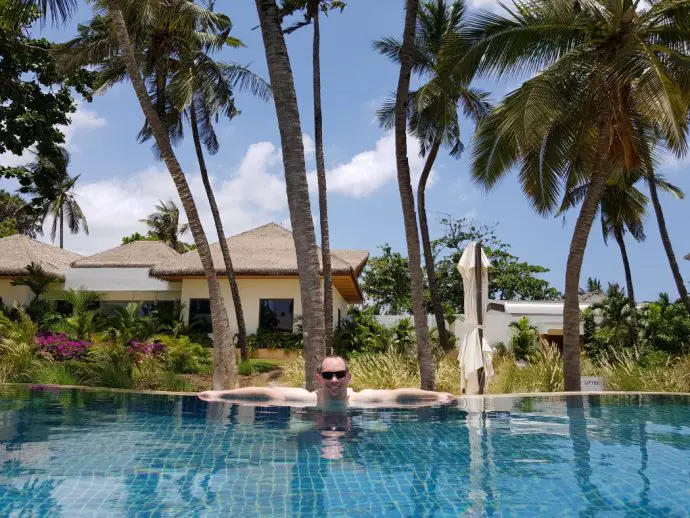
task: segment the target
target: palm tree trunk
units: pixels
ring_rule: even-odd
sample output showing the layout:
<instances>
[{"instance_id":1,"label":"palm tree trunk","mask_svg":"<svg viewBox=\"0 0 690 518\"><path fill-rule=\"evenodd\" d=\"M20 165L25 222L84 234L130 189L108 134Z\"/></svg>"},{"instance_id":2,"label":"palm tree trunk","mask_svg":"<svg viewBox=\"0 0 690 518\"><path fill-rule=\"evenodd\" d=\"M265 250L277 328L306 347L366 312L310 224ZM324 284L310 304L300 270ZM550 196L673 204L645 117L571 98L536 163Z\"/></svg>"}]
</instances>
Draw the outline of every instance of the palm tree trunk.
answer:
<instances>
[{"instance_id":1,"label":"palm tree trunk","mask_svg":"<svg viewBox=\"0 0 690 518\"><path fill-rule=\"evenodd\" d=\"M631 345L634 347L637 343L637 332L636 305L631 270L624 238L621 228L615 226L614 231L614 237L620 249L625 273L627 290L631 313L630 325L631 329Z\"/></svg>"},{"instance_id":2,"label":"palm tree trunk","mask_svg":"<svg viewBox=\"0 0 690 518\"><path fill-rule=\"evenodd\" d=\"M199 135L196 110L193 102L190 107L192 132L201 176L208 199L215 224L232 296L238 329L238 344L240 348L242 360L247 360L249 355L246 327L240 294L234 270L217 204L208 175Z\"/></svg>"},{"instance_id":3,"label":"palm tree trunk","mask_svg":"<svg viewBox=\"0 0 690 518\"><path fill-rule=\"evenodd\" d=\"M437 138L433 144L429 152L422 171L417 190L418 213L424 258L431 298L433 312L435 316L439 337L439 341L442 348L445 351L449 349L449 343L448 334L445 325L445 320L435 277L434 260L431 247L425 203L425 192L427 181L441 144L441 139Z\"/></svg>"},{"instance_id":4,"label":"palm tree trunk","mask_svg":"<svg viewBox=\"0 0 690 518\"><path fill-rule=\"evenodd\" d=\"M108 6L118 42L128 74L143 112L151 126L153 135L162 157L174 182L189 223L208 283L213 331L215 367L213 377L213 389L235 388L236 380L236 364L233 343L230 334L229 325L206 236L202 226L196 206L184 174L171 146L167 129L163 125L148 95L144 81L140 74L121 8L120 0L107 0Z\"/></svg>"},{"instance_id":5,"label":"palm tree trunk","mask_svg":"<svg viewBox=\"0 0 690 518\"><path fill-rule=\"evenodd\" d=\"M407 0L403 39L400 55L400 71L396 94L395 126L396 159L398 183L401 200L408 252L409 265L411 280L413 312L420 370L421 388L427 390L435 390L435 374L427 323L427 317L424 303L423 280L421 265L419 238L415 210L406 145L407 113L413 49L419 0Z\"/></svg>"},{"instance_id":6,"label":"palm tree trunk","mask_svg":"<svg viewBox=\"0 0 690 518\"><path fill-rule=\"evenodd\" d=\"M324 344L326 352L331 353L333 334L333 288L327 201L327 188L323 142L321 94L320 73L320 30L318 0L311 0L310 8L312 12L313 22L313 86L314 108L315 146L320 222L321 250L324 285L323 301L325 337Z\"/></svg>"},{"instance_id":7,"label":"palm tree trunk","mask_svg":"<svg viewBox=\"0 0 690 518\"><path fill-rule=\"evenodd\" d=\"M665 222L665 218L663 212L658 195L655 179L652 173L648 178L648 185L657 220L658 225L662 241L677 288L681 299L689 315L690 313L690 299L678 266Z\"/></svg>"},{"instance_id":8,"label":"palm tree trunk","mask_svg":"<svg viewBox=\"0 0 690 518\"><path fill-rule=\"evenodd\" d=\"M624 268L628 298L632 306L635 307L635 298L631 270L623 234L619 228L614 228L614 236L620 249Z\"/></svg>"},{"instance_id":9,"label":"palm tree trunk","mask_svg":"<svg viewBox=\"0 0 690 518\"><path fill-rule=\"evenodd\" d=\"M279 13L275 0L255 0L260 23L281 138L288 204L295 245L303 314L304 344L306 387L310 390L316 389L315 372L325 353L324 340L324 320L320 268L310 204L300 120L291 66L280 22Z\"/></svg>"},{"instance_id":10,"label":"palm tree trunk","mask_svg":"<svg viewBox=\"0 0 690 518\"><path fill-rule=\"evenodd\" d=\"M567 262L565 281L564 324L563 358L564 366L564 391L579 391L581 386L580 379L580 331L579 284L582 264L588 239L596 213L605 189L606 181L606 174L602 171L594 171L575 226Z\"/></svg>"},{"instance_id":11,"label":"palm tree trunk","mask_svg":"<svg viewBox=\"0 0 690 518\"><path fill-rule=\"evenodd\" d=\"M60 248L63 249L64 247L64 209L62 205L61 205L59 209L60 215Z\"/></svg>"}]
</instances>

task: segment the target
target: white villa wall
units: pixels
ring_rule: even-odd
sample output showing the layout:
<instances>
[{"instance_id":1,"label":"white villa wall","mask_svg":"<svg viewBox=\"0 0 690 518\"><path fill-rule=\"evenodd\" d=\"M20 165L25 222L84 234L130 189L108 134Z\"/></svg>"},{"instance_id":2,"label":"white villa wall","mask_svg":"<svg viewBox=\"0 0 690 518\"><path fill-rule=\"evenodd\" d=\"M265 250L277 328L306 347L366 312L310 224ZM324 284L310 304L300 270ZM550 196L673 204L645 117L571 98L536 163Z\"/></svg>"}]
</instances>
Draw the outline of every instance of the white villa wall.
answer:
<instances>
[{"instance_id":1,"label":"white villa wall","mask_svg":"<svg viewBox=\"0 0 690 518\"><path fill-rule=\"evenodd\" d=\"M259 323L260 299L294 299L294 304L293 310L295 319L299 318L302 313L302 307L299 281L295 278L273 278L253 279L239 278L237 282L242 303L244 316L248 334L256 333ZM181 284L181 299L188 311L190 304L190 299L208 299L208 287L206 279L184 279ZM237 326L228 278L219 278L222 293L225 307L228 313L231 329L236 332ZM346 318L348 305L338 291L334 288L334 326L337 325L337 313L340 308L342 318Z\"/></svg>"},{"instance_id":2,"label":"white villa wall","mask_svg":"<svg viewBox=\"0 0 690 518\"><path fill-rule=\"evenodd\" d=\"M7 306L13 306L17 302L23 305L28 305L32 298L31 290L25 286L11 286L12 279L0 279L0 298L2 299L2 303Z\"/></svg>"}]
</instances>

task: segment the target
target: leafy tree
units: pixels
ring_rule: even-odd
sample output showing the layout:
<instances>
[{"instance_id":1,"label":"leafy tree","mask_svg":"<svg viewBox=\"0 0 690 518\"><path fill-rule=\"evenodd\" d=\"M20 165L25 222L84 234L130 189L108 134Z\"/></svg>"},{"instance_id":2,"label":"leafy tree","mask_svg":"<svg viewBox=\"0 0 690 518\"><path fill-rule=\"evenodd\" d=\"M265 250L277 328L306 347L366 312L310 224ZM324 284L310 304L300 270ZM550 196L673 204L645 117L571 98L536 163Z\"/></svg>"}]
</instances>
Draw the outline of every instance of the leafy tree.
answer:
<instances>
[{"instance_id":1,"label":"leafy tree","mask_svg":"<svg viewBox=\"0 0 690 518\"><path fill-rule=\"evenodd\" d=\"M601 358L605 354L617 354L626 349L630 349L635 346L637 329L633 309L625 292L617 283L610 283L606 291L606 299L592 305L588 308L591 313L600 317L601 321L594 332L586 349L590 355Z\"/></svg>"},{"instance_id":2,"label":"leafy tree","mask_svg":"<svg viewBox=\"0 0 690 518\"><path fill-rule=\"evenodd\" d=\"M527 360L537 352L538 335L536 327L531 325L527 316L522 318L509 324L509 327L514 331L510 341L510 347L516 359L521 360Z\"/></svg>"},{"instance_id":3,"label":"leafy tree","mask_svg":"<svg viewBox=\"0 0 690 518\"><path fill-rule=\"evenodd\" d=\"M362 288L365 295L377 314L409 314L412 308L411 297L409 268L407 259L397 252L393 252L389 244L378 247L382 250L382 255L370 258L362 276Z\"/></svg>"},{"instance_id":4,"label":"leafy tree","mask_svg":"<svg viewBox=\"0 0 690 518\"><path fill-rule=\"evenodd\" d=\"M646 304L642 312L643 334L648 348L660 350L673 355L685 355L690 353L690 317L681 302L672 303L667 293L661 293L658 301Z\"/></svg>"},{"instance_id":5,"label":"leafy tree","mask_svg":"<svg viewBox=\"0 0 690 518\"><path fill-rule=\"evenodd\" d=\"M57 126L70 124L69 114L75 111L76 106L71 93L72 87L90 101L90 84L95 74L80 68L69 74L62 74L56 70L54 57L52 53L53 45L46 39L34 39L29 36L28 27L38 19L37 10L27 9L17 11L11 10L11 0L0 0L0 83L0 153L8 152L19 156L36 144L39 150L51 148L64 142L64 136ZM21 169L0 167L0 176L16 176L22 173Z\"/></svg>"},{"instance_id":6,"label":"leafy tree","mask_svg":"<svg viewBox=\"0 0 690 518\"><path fill-rule=\"evenodd\" d=\"M448 349L448 336L434 271L434 263L426 213L425 196L426 184L441 146L447 147L451 156L459 158L464 148L461 137L458 109L462 107L464 114L476 122L489 114L488 93L469 87L469 82L456 81L441 64L443 47L452 39L458 48L464 43L468 50L472 43L463 36L465 7L464 0L455 0L449 3L444 0L429 0L421 3L419 12L413 53L414 59L412 69L426 79L426 83L409 93L409 129L420 141L420 154L426 158L417 189L418 214L427 282L440 340L443 348ZM378 52L399 63L402 43L394 37L376 41L374 45ZM383 127L394 128L396 102L394 98L385 103L379 111L379 119Z\"/></svg>"},{"instance_id":7,"label":"leafy tree","mask_svg":"<svg viewBox=\"0 0 690 518\"><path fill-rule=\"evenodd\" d=\"M40 218L36 214L22 197L10 193L0 188L0 230L0 237L5 237L17 233L33 238L42 233Z\"/></svg>"},{"instance_id":8,"label":"leafy tree","mask_svg":"<svg viewBox=\"0 0 690 518\"><path fill-rule=\"evenodd\" d=\"M41 214L42 224L48 217L52 217L51 240L54 241L59 228L59 247L64 249L64 230L65 218L71 234L76 234L83 230L88 236L89 232L86 218L76 199L74 188L80 176L70 177L68 171L70 156L65 148L56 148L49 151L39 152L36 161L29 166L32 181L30 185L21 187L20 191L33 195L31 206Z\"/></svg>"},{"instance_id":9,"label":"leafy tree","mask_svg":"<svg viewBox=\"0 0 690 518\"><path fill-rule=\"evenodd\" d=\"M564 343L563 355L566 391L580 390L580 314L578 292L582 264L589 235L607 183L619 175L627 175L641 167L650 175L654 160L653 147L658 143L679 157L687 151L688 111L690 100L689 64L682 59L690 36L690 22L685 1L659 0L648 7L630 0L599 0L566 3L556 0L533 0L507 9L507 16L485 12L478 15L471 31L476 43L470 55L457 52L458 60L449 60L457 74L507 74L532 70L538 73L509 94L476 130L472 172L477 182L489 189L510 171L517 169L524 193L538 213L549 214L556 208L564 190L585 180L589 183L573 232L565 276Z\"/></svg>"},{"instance_id":10,"label":"leafy tree","mask_svg":"<svg viewBox=\"0 0 690 518\"><path fill-rule=\"evenodd\" d=\"M161 241L158 237L151 235L143 235L138 232L136 232L128 236L124 236L121 240L121 244L129 244L136 241Z\"/></svg>"}]
</instances>

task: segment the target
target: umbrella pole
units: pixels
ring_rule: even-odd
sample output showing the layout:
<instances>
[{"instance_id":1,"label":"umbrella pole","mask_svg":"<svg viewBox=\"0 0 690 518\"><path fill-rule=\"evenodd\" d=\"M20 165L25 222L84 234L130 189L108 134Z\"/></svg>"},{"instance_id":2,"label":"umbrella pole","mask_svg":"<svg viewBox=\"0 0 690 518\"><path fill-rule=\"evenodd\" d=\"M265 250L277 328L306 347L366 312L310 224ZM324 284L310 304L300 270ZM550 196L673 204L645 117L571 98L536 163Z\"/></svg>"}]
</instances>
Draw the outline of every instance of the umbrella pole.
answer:
<instances>
[{"instance_id":1,"label":"umbrella pole","mask_svg":"<svg viewBox=\"0 0 690 518\"><path fill-rule=\"evenodd\" d=\"M483 310L482 306L483 302L483 286L482 284L483 280L482 269L483 267L481 259L482 247L480 242L475 247L475 260L476 292L477 323L480 327L478 329L478 334L480 342L480 345L483 344L483 330L481 326L483 326ZM484 369L483 367L477 370L478 380L479 394L483 394L485 381Z\"/></svg>"}]
</instances>

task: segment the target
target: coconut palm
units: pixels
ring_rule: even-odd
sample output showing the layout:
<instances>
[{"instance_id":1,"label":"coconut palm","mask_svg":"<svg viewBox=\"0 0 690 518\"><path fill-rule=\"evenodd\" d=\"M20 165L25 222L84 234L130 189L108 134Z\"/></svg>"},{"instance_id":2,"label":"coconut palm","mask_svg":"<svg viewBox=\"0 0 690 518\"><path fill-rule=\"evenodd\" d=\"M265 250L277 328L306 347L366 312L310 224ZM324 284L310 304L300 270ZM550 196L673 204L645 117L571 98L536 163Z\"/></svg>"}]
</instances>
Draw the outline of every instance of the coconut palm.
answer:
<instances>
[{"instance_id":1,"label":"coconut palm","mask_svg":"<svg viewBox=\"0 0 690 518\"><path fill-rule=\"evenodd\" d=\"M215 365L213 380L214 388L220 389L236 385L236 365L228 320L207 239L186 178L172 147L166 121L162 120L153 99L149 95L137 52L130 37L125 14L144 20L148 16L162 16L162 11L172 18L172 26L189 27L188 19L200 16L211 19L206 9L186 0L140 0L135 3L118 0L100 0L98 4L107 12L108 25L113 36L111 43L119 49L122 68L130 78L139 103L149 125L158 149L173 180L187 217L208 283L213 329ZM39 5L42 13L51 15L55 18L67 19L76 10L77 0L14 0L25 6Z\"/></svg>"},{"instance_id":2,"label":"coconut palm","mask_svg":"<svg viewBox=\"0 0 690 518\"><path fill-rule=\"evenodd\" d=\"M591 228L607 184L615 175L626 175L652 159L652 143L658 137L663 145L679 157L686 153L687 115L690 99L690 64L683 58L690 35L690 0L659 0L647 8L631 0L594 0L566 3L555 0L531 0L507 9L509 17L487 12L479 13L471 23L470 33L477 43L471 52L461 55L452 66L455 74L490 73L501 75L514 72L537 74L507 96L477 129L473 154L473 177L488 190L516 166L523 191L539 214L550 214L557 206L562 190L589 182L575 226L566 269L564 315L564 354L565 390L580 390L580 373L578 285L584 253Z\"/></svg>"},{"instance_id":3,"label":"coconut palm","mask_svg":"<svg viewBox=\"0 0 690 518\"><path fill-rule=\"evenodd\" d=\"M59 247L64 249L64 227L66 218L68 228L72 234L76 234L83 230L88 236L89 232L86 218L76 199L75 186L80 176L70 177L68 171L71 157L65 148L59 148L49 151L43 150L39 151L36 161L29 166L34 183L25 190L34 197L26 209L38 209L42 226L48 218L52 216L51 239L54 243L59 229Z\"/></svg>"},{"instance_id":4,"label":"coconut palm","mask_svg":"<svg viewBox=\"0 0 690 518\"><path fill-rule=\"evenodd\" d=\"M245 320L239 290L218 207L209 178L201 143L212 155L219 150L219 142L213 125L220 115L232 119L237 113L234 98L234 90L244 90L264 100L270 99L270 87L261 79L245 67L233 64L217 63L205 52L213 45L202 46L199 41L190 40L181 48L179 65L170 82L169 89L174 111L185 114L190 125L201 176L214 220L232 296L238 329L237 337L242 360L247 360L249 355L248 343ZM228 42L227 34L221 34L222 41ZM232 39L233 46L241 45L240 41ZM175 116L171 120L179 120L180 116Z\"/></svg>"},{"instance_id":5,"label":"coconut palm","mask_svg":"<svg viewBox=\"0 0 690 518\"><path fill-rule=\"evenodd\" d=\"M248 358L248 344L244 316L238 287L220 216L203 155L201 141L213 155L220 146L212 124L220 114L232 119L237 113L234 102L234 90L247 91L264 99L270 96L270 88L246 67L215 61L208 53L225 47L241 47L242 42L228 35L232 25L226 16L214 13L205 13L213 23L206 18L190 18L191 27L171 26L167 16L150 20L154 23L146 27L136 23L129 33L149 35L135 39L135 48L145 57L143 73L149 80L150 96L156 100L157 110L169 127L169 135L173 143L179 143L183 137L183 118L190 122L202 179L212 212L230 286L238 328L237 336L243 359ZM83 66L90 63L100 65L98 89L104 89L125 78L120 58L108 43L110 38L107 21L102 17L96 17L87 25L80 26L78 37L63 46L63 60L73 66ZM152 138L150 125L146 121L138 137L143 142ZM168 43L153 45L151 41Z\"/></svg>"},{"instance_id":6,"label":"coconut palm","mask_svg":"<svg viewBox=\"0 0 690 518\"><path fill-rule=\"evenodd\" d=\"M477 122L489 113L486 93L449 78L439 63L444 45L450 39L463 40L468 50L471 43L462 36L465 10L464 0L454 0L450 6L445 0L422 1L418 17L413 68L415 72L428 78L425 84L409 94L409 130L420 140L420 155L426 158L417 189L418 213L424 259L432 305L439 334L439 340L444 351L450 348L441 301L438 291L434 269L434 262L426 212L425 191L429 176L440 148L444 145L449 148L450 155L459 159L464 148L460 138L460 124L457 107L462 106L465 115ZM388 38L374 42L375 49L395 62L399 62L401 42L394 38ZM391 130L395 123L395 97L385 103L378 113L381 125Z\"/></svg>"},{"instance_id":7,"label":"coconut palm","mask_svg":"<svg viewBox=\"0 0 690 518\"><path fill-rule=\"evenodd\" d=\"M401 201L408 253L408 257L411 281L412 302L420 370L421 388L432 391L435 386L434 364L431 349L424 298L424 285L421 264L419 236L417 226L413 193L411 183L409 163L407 157L407 119L410 79L414 64L416 23L419 6L419 0L406 0L406 10L402 42L399 53L400 69L396 93L395 116L395 136L396 160L398 184Z\"/></svg>"},{"instance_id":8,"label":"coconut palm","mask_svg":"<svg viewBox=\"0 0 690 518\"><path fill-rule=\"evenodd\" d=\"M255 0L261 29L280 133L289 210L295 245L303 313L304 344L306 387L311 390L315 388L315 371L325 353L324 338L323 298L321 284L320 268L310 203L301 127L293 77L283 32L281 27L279 10L274 0Z\"/></svg>"},{"instance_id":9,"label":"coconut palm","mask_svg":"<svg viewBox=\"0 0 690 518\"><path fill-rule=\"evenodd\" d=\"M655 213L660 234L667 257L681 300L690 316L690 299L684 281L680 272L676 258L670 239L667 228L664 214L658 194L658 188L659 186L655 180L656 178L652 170L647 177L647 183ZM671 192L677 197L683 198L683 193L678 190Z\"/></svg>"},{"instance_id":10,"label":"coconut palm","mask_svg":"<svg viewBox=\"0 0 690 518\"><path fill-rule=\"evenodd\" d=\"M139 221L144 223L149 227L148 234L165 243L172 248L181 253L186 252L189 248L178 238L189 230L189 224L186 223L180 224L179 219L179 210L173 199L166 202L160 201L158 205L155 205L155 211Z\"/></svg>"}]
</instances>

